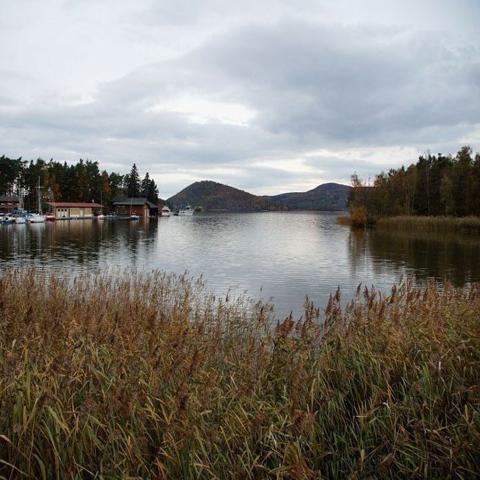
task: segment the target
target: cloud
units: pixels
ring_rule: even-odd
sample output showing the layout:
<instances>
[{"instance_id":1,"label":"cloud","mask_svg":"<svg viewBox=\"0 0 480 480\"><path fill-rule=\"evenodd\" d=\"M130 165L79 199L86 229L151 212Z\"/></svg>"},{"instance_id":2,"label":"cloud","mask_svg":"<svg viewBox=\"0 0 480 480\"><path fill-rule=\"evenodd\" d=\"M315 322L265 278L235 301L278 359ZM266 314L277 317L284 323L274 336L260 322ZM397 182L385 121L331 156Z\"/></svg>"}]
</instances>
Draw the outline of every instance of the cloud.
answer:
<instances>
[{"instance_id":1,"label":"cloud","mask_svg":"<svg viewBox=\"0 0 480 480\"><path fill-rule=\"evenodd\" d=\"M252 1L243 9L225 2L182 3L172 12L168 2L121 3L112 19L116 46L109 41L100 45L101 56L95 56L95 28L89 27L93 37L86 41L94 70L81 70L90 61L85 56L74 69L78 78L72 79L72 69L60 71L59 80L49 80L38 62L42 86L35 88L35 76L7 66L9 74L0 79L0 130L6 155L76 160L80 157L98 160L104 167L126 171L134 161L158 180L166 197L183 187L186 179L212 178L263 194L312 187L321 182L331 180L348 182L353 170L367 177L381 170L410 161L425 150L455 151L464 139L477 141L480 124L480 52L467 28L465 37L426 24L421 30L405 16L395 26L379 14L376 22L344 17L344 1L330 10L326 3L306 2L305 14L292 2L268 2L257 8ZM93 2L84 7L51 9L53 25L68 15L78 30L95 11ZM93 23L106 28L109 24L108 9L115 9L115 2L103 9ZM82 53L82 37L68 37L67 45ZM174 34L192 30L177 46ZM442 1L443 12L455 8ZM380 152L372 162L368 152ZM54 51L62 52L62 45L51 46ZM124 41L135 37L133 46ZM465 10L474 8L464 2Z\"/></svg>"}]
</instances>

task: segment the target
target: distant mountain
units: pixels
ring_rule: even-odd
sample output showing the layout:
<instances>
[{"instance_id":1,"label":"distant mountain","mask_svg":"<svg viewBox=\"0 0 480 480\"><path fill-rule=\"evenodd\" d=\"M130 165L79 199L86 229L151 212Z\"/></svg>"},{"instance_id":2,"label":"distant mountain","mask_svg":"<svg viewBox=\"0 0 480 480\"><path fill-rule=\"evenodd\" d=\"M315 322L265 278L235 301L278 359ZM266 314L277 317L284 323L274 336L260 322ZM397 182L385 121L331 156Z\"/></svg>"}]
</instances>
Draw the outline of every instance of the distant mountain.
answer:
<instances>
[{"instance_id":1,"label":"distant mountain","mask_svg":"<svg viewBox=\"0 0 480 480\"><path fill-rule=\"evenodd\" d=\"M200 206L207 211L218 211L243 212L269 210L292 210L296 209L315 210L342 210L346 208L351 187L335 183L326 183L306 192L287 193L274 196L257 196L244 191L226 185L211 181L200 181L192 184L166 201L174 208L180 208L187 205L194 207Z\"/></svg>"},{"instance_id":2,"label":"distant mountain","mask_svg":"<svg viewBox=\"0 0 480 480\"><path fill-rule=\"evenodd\" d=\"M346 209L351 187L336 183L326 183L306 192L302 192L286 193L274 196L265 197L268 201L270 205L277 205L286 207L287 209L326 210L333 211Z\"/></svg>"},{"instance_id":3,"label":"distant mountain","mask_svg":"<svg viewBox=\"0 0 480 480\"><path fill-rule=\"evenodd\" d=\"M175 208L179 208L189 204L193 207L199 206L208 211L220 211L241 212L265 210L267 207L267 201L262 197L256 196L244 191L212 181L200 181L192 184L166 201Z\"/></svg>"}]
</instances>

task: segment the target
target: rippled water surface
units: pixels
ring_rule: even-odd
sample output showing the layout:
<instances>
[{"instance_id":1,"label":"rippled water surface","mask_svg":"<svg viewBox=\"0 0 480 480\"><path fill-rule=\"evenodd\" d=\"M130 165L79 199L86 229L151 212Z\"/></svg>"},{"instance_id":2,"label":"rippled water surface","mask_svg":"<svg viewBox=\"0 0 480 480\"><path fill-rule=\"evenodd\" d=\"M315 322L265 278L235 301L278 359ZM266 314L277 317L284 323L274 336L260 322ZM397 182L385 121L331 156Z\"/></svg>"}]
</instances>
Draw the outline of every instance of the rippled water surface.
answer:
<instances>
[{"instance_id":1,"label":"rippled water surface","mask_svg":"<svg viewBox=\"0 0 480 480\"><path fill-rule=\"evenodd\" d=\"M140 270L160 269L180 273L187 271L194 276L203 275L209 287L219 294L225 294L229 289L235 292L246 292L254 298L273 299L278 314L300 313L306 294L322 306L339 285L344 299L351 298L360 282L386 290L403 275L409 275L419 282L431 277L441 280L447 277L456 285L480 280L480 240L477 236L392 233L377 230L357 231L336 224L336 215L327 213L284 213L272 212L245 214L202 214L191 217L173 217L140 222L116 221L62 221L50 224L16 225L0 226L0 269L10 266L33 266L69 274L84 271L102 270L114 267L134 267Z\"/></svg>"}]
</instances>

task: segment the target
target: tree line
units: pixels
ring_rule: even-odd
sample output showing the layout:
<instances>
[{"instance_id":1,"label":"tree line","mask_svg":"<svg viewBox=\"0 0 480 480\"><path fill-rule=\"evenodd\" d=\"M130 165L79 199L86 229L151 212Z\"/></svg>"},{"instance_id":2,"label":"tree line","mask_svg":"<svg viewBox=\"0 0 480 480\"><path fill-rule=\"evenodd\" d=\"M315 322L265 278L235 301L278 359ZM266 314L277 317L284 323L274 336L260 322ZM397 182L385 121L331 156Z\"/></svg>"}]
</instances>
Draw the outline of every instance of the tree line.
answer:
<instances>
[{"instance_id":1,"label":"tree line","mask_svg":"<svg viewBox=\"0 0 480 480\"><path fill-rule=\"evenodd\" d=\"M436 216L442 215L455 216L466 216L471 215L480 216L480 154L474 154L469 146L463 146L455 156L438 154L420 156L417 162L408 166L383 172L376 176L372 184L366 183L359 179L357 175L352 176L352 190L350 198L350 209L354 210L363 209L369 218L399 215L413 215Z\"/></svg>"},{"instance_id":2,"label":"tree line","mask_svg":"<svg viewBox=\"0 0 480 480\"><path fill-rule=\"evenodd\" d=\"M40 178L42 197L44 201L57 201L94 202L110 207L114 199L121 196L136 197L145 197L153 203L158 203L159 198L157 185L147 172L142 180L135 163L129 173L124 175L113 172L101 171L97 161L85 160L81 159L73 164L62 163L53 160L47 161L40 158L34 161L26 161L21 158L12 159L2 155L0 159L0 195L17 195L21 194L24 198L24 205L26 209L33 210L37 203L37 186Z\"/></svg>"}]
</instances>

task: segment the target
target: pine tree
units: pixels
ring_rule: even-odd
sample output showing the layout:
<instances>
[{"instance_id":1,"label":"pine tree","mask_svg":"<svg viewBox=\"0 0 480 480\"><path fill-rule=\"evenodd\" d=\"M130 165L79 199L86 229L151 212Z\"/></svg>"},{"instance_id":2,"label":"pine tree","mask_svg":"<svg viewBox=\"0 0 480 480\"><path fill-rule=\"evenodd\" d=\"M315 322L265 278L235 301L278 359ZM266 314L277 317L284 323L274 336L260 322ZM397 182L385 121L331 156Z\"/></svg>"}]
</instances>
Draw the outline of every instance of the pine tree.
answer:
<instances>
[{"instance_id":1,"label":"pine tree","mask_svg":"<svg viewBox=\"0 0 480 480\"><path fill-rule=\"evenodd\" d=\"M141 190L141 186L138 171L135 163L134 163L130 172L126 177L126 188L128 197L139 197Z\"/></svg>"},{"instance_id":2,"label":"pine tree","mask_svg":"<svg viewBox=\"0 0 480 480\"><path fill-rule=\"evenodd\" d=\"M152 178L149 183L147 198L147 199L153 203L157 204L159 199L158 196L158 189L156 184L154 180Z\"/></svg>"},{"instance_id":3,"label":"pine tree","mask_svg":"<svg viewBox=\"0 0 480 480\"><path fill-rule=\"evenodd\" d=\"M148 198L148 194L150 186L150 180L149 173L147 172L141 184L141 195L147 198Z\"/></svg>"},{"instance_id":4,"label":"pine tree","mask_svg":"<svg viewBox=\"0 0 480 480\"><path fill-rule=\"evenodd\" d=\"M158 203L158 189L154 180L150 178L148 171L141 183L141 191L142 196L146 197L150 202L154 203Z\"/></svg>"}]
</instances>

